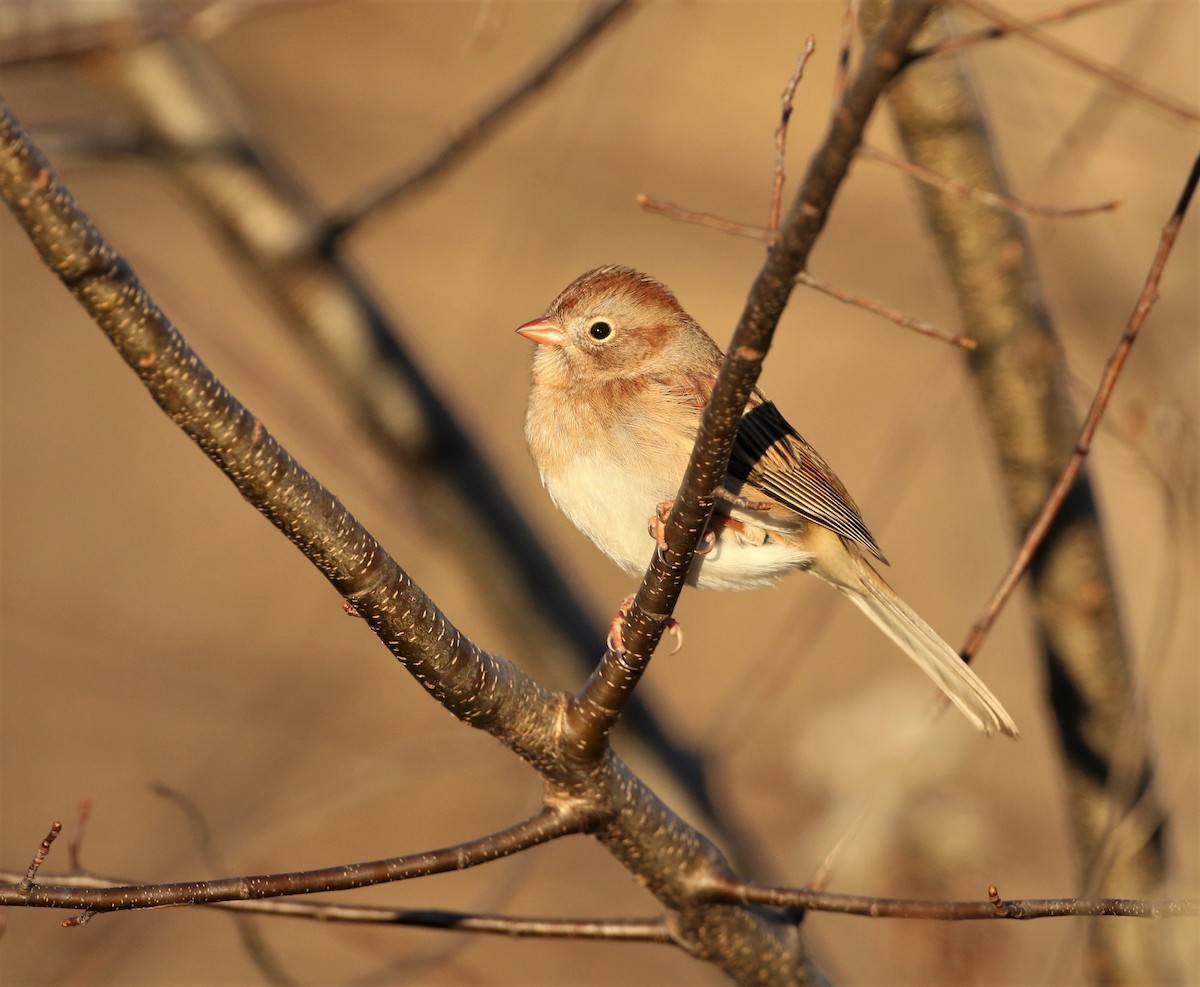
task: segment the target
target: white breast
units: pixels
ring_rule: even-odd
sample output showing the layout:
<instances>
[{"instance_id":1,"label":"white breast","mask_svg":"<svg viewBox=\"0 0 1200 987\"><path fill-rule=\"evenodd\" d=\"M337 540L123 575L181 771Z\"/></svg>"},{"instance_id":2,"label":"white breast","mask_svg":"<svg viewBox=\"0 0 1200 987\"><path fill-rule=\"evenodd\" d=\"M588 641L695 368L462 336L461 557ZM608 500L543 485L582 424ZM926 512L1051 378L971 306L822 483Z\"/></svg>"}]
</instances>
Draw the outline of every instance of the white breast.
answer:
<instances>
[{"instance_id":1,"label":"white breast","mask_svg":"<svg viewBox=\"0 0 1200 987\"><path fill-rule=\"evenodd\" d=\"M613 470L613 458L605 453L580 453L572 458L553 475L542 476L544 484L558 508L608 556L629 574L642 575L652 556L655 543L648 527L658 504L675 499L679 477L666 479L637 469ZM792 569L807 567L811 557L793 544L785 544L768 537L764 540L750 540L731 530L723 529L709 554L696 557L687 581L698 588L723 590L746 589L768 584Z\"/></svg>"},{"instance_id":2,"label":"white breast","mask_svg":"<svg viewBox=\"0 0 1200 987\"><path fill-rule=\"evenodd\" d=\"M575 395L573 403L535 387L526 417L526 434L543 483L558 508L609 557L628 573L641 576L654 554L655 543L648 526L659 504L675 499L694 441L694 412L680 411L679 422L658 420L651 428L650 417L636 409L617 418ZM748 538L724 527L710 553L696 558L687 582L705 589L743 589L768 584L789 570L806 567L812 558L792 541L779 541L760 529L756 538ZM734 509L735 516L760 525L769 520ZM573 417L569 428L562 429L564 403Z\"/></svg>"}]
</instances>

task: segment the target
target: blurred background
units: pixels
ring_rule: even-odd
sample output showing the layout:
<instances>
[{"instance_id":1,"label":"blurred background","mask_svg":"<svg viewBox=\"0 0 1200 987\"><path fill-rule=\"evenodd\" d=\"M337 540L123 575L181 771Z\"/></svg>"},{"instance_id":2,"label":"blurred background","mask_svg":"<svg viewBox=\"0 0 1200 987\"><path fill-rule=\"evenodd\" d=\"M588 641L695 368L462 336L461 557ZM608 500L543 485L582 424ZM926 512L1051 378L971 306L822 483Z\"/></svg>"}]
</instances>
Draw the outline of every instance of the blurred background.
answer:
<instances>
[{"instance_id":1,"label":"blurred background","mask_svg":"<svg viewBox=\"0 0 1200 987\"><path fill-rule=\"evenodd\" d=\"M488 736L458 724L426 695L297 552L264 521L159 411L4 212L0 231L0 864L23 870L53 820L72 821L82 798L93 802L82 855L88 869L147 882L295 870L398 855L467 840L524 818L540 798L539 778ZM728 340L764 251L761 244L646 214L634 202L639 192L747 223L766 223L780 92L809 33L818 45L799 90L789 138L789 193L827 123L842 16L841 3L699 2L637 6L457 172L367 221L345 245L430 378L474 436L601 626L634 585L568 524L542 492L521 435L531 346L512 333L581 271L602 263L632 264L661 278L720 342ZM798 575L767 591L682 596L686 648L655 660L641 689L666 730L709 755L716 797L775 881L803 885L864 808L863 827L838 857L831 890L921 898L1051 897L1079 891L1026 605L1018 593L976 664L1023 729L1021 742L985 741L954 714L924 727L931 687L859 613L818 582ZM582 672L521 651L493 598L463 577L471 561L451 552L239 263L187 198L146 160L78 154L64 135L118 130L125 105L104 57L14 60L0 72L0 93L35 139L63 149L59 174L212 369L368 527L466 635L564 689L578 686ZM572 31L586 8L576 3L280 3L248 18L205 24L198 39L262 147L329 211L428 154ZM962 641L1014 551L988 440L958 351L815 293L798 290L781 326L761 384L847 483L891 562L890 581L950 642ZM1164 896L1195 897L1200 886L1196 433L1200 376L1197 218L1190 216L1090 459L1154 737L1173 868ZM1196 128L1015 37L968 51L1015 195L1031 203L1077 207L1120 198L1118 211L1030 223L1044 289L1074 377L1081 414L1129 314L1196 149ZM269 919L258 924L283 967L298 983L568 984L721 982L717 972L666 946L531 941ZM66 931L57 912L10 909L0 957L5 984L251 984L263 980L226 914L185 909L103 916ZM1081 922L917 924L810 914L803 928L819 964L844 983L1059 984L1083 981ZM879 162L857 162L809 266L814 276L964 334L908 180ZM347 900L522 915L597 917L657 915L656 902L592 841L577 837L468 872L360 891ZM1052 27L1053 36L1175 98L1200 103L1200 5L1187 1L1118 3ZM150 791L159 782L185 793L204 813L226 870L210 873L177 806ZM1189 969L1200 968L1196 921L1156 924ZM4 30L17 31L38 5L6 4ZM870 127L872 143L893 146L885 112ZM634 762L677 805L656 764ZM1025 17L1053 7L1033 2L1011 5ZM67 866L57 847L46 869Z\"/></svg>"}]
</instances>

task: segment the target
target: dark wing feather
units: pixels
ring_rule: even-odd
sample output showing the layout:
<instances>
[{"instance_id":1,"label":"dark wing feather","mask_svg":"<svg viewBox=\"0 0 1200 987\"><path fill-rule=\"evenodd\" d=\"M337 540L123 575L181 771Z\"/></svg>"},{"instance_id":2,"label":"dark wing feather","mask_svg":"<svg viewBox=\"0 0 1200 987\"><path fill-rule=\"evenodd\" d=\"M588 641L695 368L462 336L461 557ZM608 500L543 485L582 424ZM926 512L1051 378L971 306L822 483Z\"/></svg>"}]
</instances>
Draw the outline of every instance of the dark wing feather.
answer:
<instances>
[{"instance_id":1,"label":"dark wing feather","mask_svg":"<svg viewBox=\"0 0 1200 987\"><path fill-rule=\"evenodd\" d=\"M807 519L861 545L882 562L887 562L874 538L865 526L858 509L845 487L832 470L784 418L775 406L756 391L748 404L735 438L729 472L732 477L762 491Z\"/></svg>"}]
</instances>

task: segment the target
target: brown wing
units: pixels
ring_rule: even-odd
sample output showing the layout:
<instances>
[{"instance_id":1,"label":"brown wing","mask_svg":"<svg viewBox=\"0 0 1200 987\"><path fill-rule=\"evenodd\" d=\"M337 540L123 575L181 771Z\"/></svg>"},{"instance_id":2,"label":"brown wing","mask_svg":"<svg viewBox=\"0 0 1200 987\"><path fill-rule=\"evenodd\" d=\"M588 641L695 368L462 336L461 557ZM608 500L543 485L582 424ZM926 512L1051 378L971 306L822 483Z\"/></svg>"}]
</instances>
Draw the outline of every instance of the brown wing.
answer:
<instances>
[{"instance_id":1,"label":"brown wing","mask_svg":"<svg viewBox=\"0 0 1200 987\"><path fill-rule=\"evenodd\" d=\"M761 392L755 389L750 398L736 434L729 469L730 478L760 491L803 517L863 546L873 556L886 564L887 560L863 521L857 506L836 474ZM708 374L690 374L661 381L674 398L701 412L711 394L716 376Z\"/></svg>"},{"instance_id":2,"label":"brown wing","mask_svg":"<svg viewBox=\"0 0 1200 987\"><path fill-rule=\"evenodd\" d=\"M756 391L751 398L736 435L729 471L732 477L762 491L807 519L823 526L861 545L883 563L887 561L862 519L858 508L837 475L783 417L775 406Z\"/></svg>"}]
</instances>

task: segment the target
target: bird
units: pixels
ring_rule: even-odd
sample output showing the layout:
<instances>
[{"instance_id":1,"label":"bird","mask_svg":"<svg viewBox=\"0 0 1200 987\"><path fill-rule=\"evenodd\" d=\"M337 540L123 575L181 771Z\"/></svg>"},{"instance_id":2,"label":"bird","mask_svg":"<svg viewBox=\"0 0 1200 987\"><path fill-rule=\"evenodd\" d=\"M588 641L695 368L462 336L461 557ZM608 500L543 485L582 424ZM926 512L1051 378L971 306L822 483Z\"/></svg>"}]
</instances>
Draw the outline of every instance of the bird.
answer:
<instances>
[{"instance_id":1,"label":"bird","mask_svg":"<svg viewBox=\"0 0 1200 987\"><path fill-rule=\"evenodd\" d=\"M690 457L703 408L711 394L723 356L720 348L663 283L630 267L610 265L587 271L562 290L543 315L522 325L515 331L535 344L524 431L532 458L553 503L602 551L630 575L643 573L662 540L662 527ZM1012 717L961 656L898 596L870 562L888 563L842 481L759 389L753 390L739 421L729 466L708 529L688 572L687 583L700 589L738 590L767 585L795 569L812 573L844 594L923 670L963 714L982 732L1019 735Z\"/></svg>"}]
</instances>

